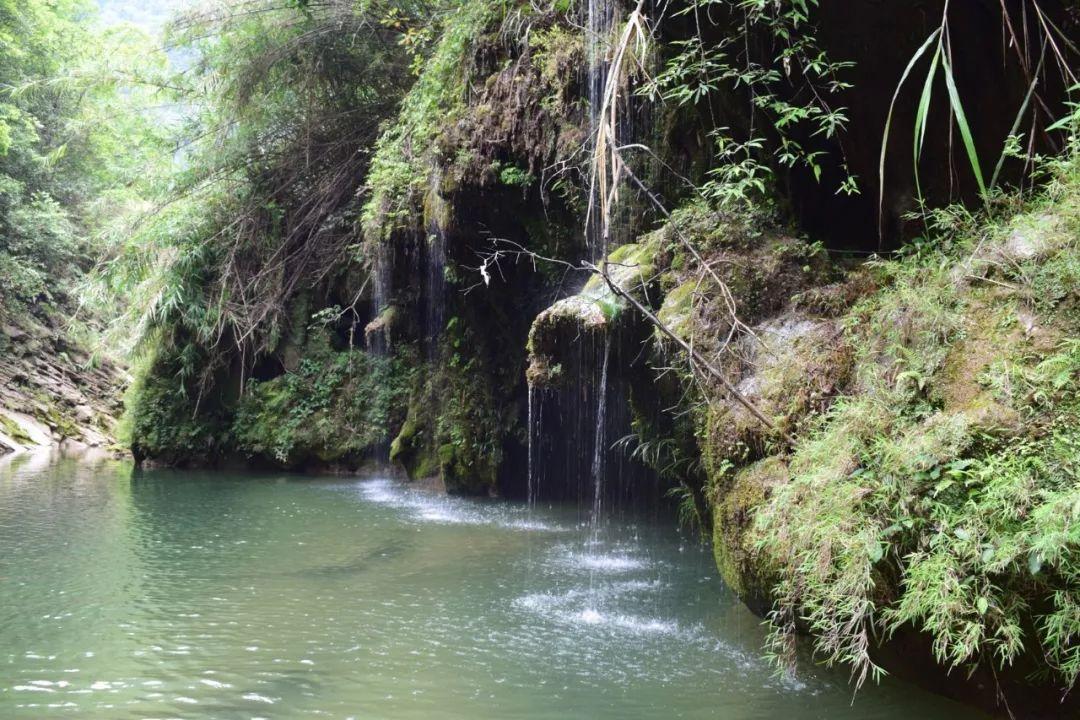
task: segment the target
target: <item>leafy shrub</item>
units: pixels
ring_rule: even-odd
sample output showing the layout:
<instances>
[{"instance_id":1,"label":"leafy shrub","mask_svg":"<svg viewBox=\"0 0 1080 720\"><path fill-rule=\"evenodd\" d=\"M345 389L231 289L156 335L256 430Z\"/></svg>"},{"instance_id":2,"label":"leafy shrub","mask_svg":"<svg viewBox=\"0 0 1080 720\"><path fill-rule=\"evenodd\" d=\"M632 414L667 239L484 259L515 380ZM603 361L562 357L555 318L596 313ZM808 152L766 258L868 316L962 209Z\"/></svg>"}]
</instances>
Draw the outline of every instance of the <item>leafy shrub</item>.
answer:
<instances>
[{"instance_id":1,"label":"leafy shrub","mask_svg":"<svg viewBox=\"0 0 1080 720\"><path fill-rule=\"evenodd\" d=\"M374 356L359 350L334 351L323 333L314 333L296 371L264 382L254 382L247 389L238 406L232 425L232 435L237 449L250 455L262 455L286 466L293 466L312 459L328 462L362 456L388 437L393 413L401 405L409 378L409 372L400 359Z\"/></svg>"}]
</instances>

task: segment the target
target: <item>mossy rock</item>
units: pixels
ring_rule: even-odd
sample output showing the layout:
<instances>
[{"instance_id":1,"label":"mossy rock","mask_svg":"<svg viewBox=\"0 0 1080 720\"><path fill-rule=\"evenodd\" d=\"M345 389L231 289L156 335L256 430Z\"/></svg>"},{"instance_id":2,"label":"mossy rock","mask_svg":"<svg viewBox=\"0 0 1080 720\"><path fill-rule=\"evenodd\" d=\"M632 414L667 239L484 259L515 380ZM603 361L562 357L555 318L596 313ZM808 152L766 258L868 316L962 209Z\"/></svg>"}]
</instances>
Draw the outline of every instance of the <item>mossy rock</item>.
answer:
<instances>
[{"instance_id":1,"label":"mossy rock","mask_svg":"<svg viewBox=\"0 0 1080 720\"><path fill-rule=\"evenodd\" d=\"M498 463L493 459L471 451L454 443L445 443L437 449L437 457L442 478L448 493L475 496L492 494L497 486L497 477Z\"/></svg>"},{"instance_id":2,"label":"mossy rock","mask_svg":"<svg viewBox=\"0 0 1080 720\"><path fill-rule=\"evenodd\" d=\"M641 302L648 302L648 289L653 284L657 272L661 247L656 241L642 241L623 245L611 252L600 267L606 267L606 271L612 283ZM612 291L605 280L599 275L594 275L588 280L580 295L597 300L610 300L621 304L625 302Z\"/></svg>"},{"instance_id":3,"label":"mossy rock","mask_svg":"<svg viewBox=\"0 0 1080 720\"><path fill-rule=\"evenodd\" d=\"M531 325L527 347L531 362L526 375L531 385L538 387L555 385L563 379L563 351L578 342L582 336L610 334L619 330L637 314L630 312L629 303L612 289L601 275L593 275L579 293L560 300L539 314ZM656 295L658 269L664 260L658 242L644 241L640 243L622 245L607 256L607 272L611 283L643 304L648 305Z\"/></svg>"},{"instance_id":4,"label":"mossy rock","mask_svg":"<svg viewBox=\"0 0 1080 720\"><path fill-rule=\"evenodd\" d=\"M379 315L365 326L364 332L369 341L373 338L380 336L384 339L385 343L389 346L401 320L401 311L396 305L390 305L382 310Z\"/></svg>"},{"instance_id":5,"label":"mossy rock","mask_svg":"<svg viewBox=\"0 0 1080 720\"><path fill-rule=\"evenodd\" d=\"M691 337L695 294L702 288L702 283L695 279L683 282L666 294L657 315L658 319L671 331L678 337L686 341Z\"/></svg>"},{"instance_id":6,"label":"mossy rock","mask_svg":"<svg viewBox=\"0 0 1080 720\"><path fill-rule=\"evenodd\" d=\"M31 446L35 444L33 438L28 435L22 426L4 414L0 414L0 430L14 441L25 446Z\"/></svg>"},{"instance_id":7,"label":"mossy rock","mask_svg":"<svg viewBox=\"0 0 1080 720\"><path fill-rule=\"evenodd\" d=\"M1015 307L1008 301L995 302L985 295L970 304L965 313L961 339L949 347L942 369L935 379L932 394L948 413L963 415L973 434L1013 435L1021 431L1022 422L1019 412L993 390L988 380L991 373L1003 363L1019 362L1018 353L1028 346ZM1060 335L1051 329L1046 329L1049 338L1043 338L1046 350L1055 345Z\"/></svg>"},{"instance_id":8,"label":"mossy rock","mask_svg":"<svg viewBox=\"0 0 1080 720\"><path fill-rule=\"evenodd\" d=\"M713 548L716 565L725 583L756 613L763 614L768 610L770 592L775 579L769 572L767 559L760 557L753 544L752 529L754 513L767 499L774 488L789 481L788 467L780 457L768 457L736 472L733 478L721 485L714 500L713 511Z\"/></svg>"},{"instance_id":9,"label":"mossy rock","mask_svg":"<svg viewBox=\"0 0 1080 720\"><path fill-rule=\"evenodd\" d=\"M421 480L440 475L440 458L426 436L428 432L416 421L415 410L411 405L410 411L398 434L391 443L389 454L389 460L402 466L410 480Z\"/></svg>"},{"instance_id":10,"label":"mossy rock","mask_svg":"<svg viewBox=\"0 0 1080 720\"><path fill-rule=\"evenodd\" d=\"M729 363L730 376L737 379L738 391L771 421L775 428L768 428L744 406L730 398L711 404L707 410L703 438L706 464L721 467L727 462L737 465L769 453L780 439L779 432L795 434L805 422L823 412L849 381L853 366L852 348L843 339L836 322L810 318L796 314L789 314L754 327L755 336L740 340L735 355L743 360L742 368Z\"/></svg>"}]
</instances>

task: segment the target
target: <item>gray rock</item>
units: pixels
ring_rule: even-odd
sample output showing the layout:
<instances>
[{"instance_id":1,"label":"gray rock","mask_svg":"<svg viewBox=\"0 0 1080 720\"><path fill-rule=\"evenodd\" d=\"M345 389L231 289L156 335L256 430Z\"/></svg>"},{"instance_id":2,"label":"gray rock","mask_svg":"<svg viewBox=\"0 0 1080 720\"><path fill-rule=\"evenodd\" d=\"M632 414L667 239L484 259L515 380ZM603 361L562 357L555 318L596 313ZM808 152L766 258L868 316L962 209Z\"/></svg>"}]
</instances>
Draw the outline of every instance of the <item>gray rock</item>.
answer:
<instances>
[{"instance_id":1,"label":"gray rock","mask_svg":"<svg viewBox=\"0 0 1080 720\"><path fill-rule=\"evenodd\" d=\"M13 340L18 340L27 336L27 333L18 327L8 324L4 324L0 329L7 337Z\"/></svg>"}]
</instances>

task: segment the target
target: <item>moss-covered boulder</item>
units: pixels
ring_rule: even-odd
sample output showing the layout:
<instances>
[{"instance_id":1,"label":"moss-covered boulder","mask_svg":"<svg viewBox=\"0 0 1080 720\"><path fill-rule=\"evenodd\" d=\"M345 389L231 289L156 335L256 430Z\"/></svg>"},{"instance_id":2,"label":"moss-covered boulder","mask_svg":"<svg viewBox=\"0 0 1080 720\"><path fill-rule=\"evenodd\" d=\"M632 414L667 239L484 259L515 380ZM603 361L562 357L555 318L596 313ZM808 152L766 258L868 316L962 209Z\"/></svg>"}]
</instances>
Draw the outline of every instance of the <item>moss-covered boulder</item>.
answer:
<instances>
[{"instance_id":1,"label":"moss-covered boulder","mask_svg":"<svg viewBox=\"0 0 1080 720\"><path fill-rule=\"evenodd\" d=\"M598 266L607 278L599 274L592 275L578 293L558 301L537 316L531 325L527 347L530 361L527 372L528 382L535 387L553 386L567 380L566 367L573 362L566 354L575 348L576 340L589 337L598 338L617 334L643 320L620 293L625 293L648 308L658 300L658 277L668 259L655 235L644 237L641 242L624 245L611 252ZM621 292L613 291L612 284Z\"/></svg>"},{"instance_id":2,"label":"moss-covered boulder","mask_svg":"<svg viewBox=\"0 0 1080 720\"><path fill-rule=\"evenodd\" d=\"M781 457L769 457L740 469L732 475L730 480L722 480L715 490L713 509L713 551L717 566L724 581L744 602L760 615L764 615L771 603L772 588L776 578L770 571L768 560L753 546L754 539L751 532L755 512L767 499L775 488L788 482L789 476L786 464Z\"/></svg>"}]
</instances>

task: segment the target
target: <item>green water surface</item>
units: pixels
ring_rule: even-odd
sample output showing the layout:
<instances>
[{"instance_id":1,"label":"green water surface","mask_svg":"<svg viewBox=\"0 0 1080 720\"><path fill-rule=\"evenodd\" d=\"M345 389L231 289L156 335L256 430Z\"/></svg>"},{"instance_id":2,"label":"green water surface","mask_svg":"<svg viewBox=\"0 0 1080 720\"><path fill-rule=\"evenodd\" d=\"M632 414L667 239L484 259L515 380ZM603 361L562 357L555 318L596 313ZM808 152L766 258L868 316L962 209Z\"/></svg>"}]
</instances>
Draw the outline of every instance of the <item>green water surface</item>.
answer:
<instances>
[{"instance_id":1,"label":"green water surface","mask_svg":"<svg viewBox=\"0 0 1080 720\"><path fill-rule=\"evenodd\" d=\"M572 718L873 719L977 717L954 704L893 680L861 691L854 701L844 673L805 665L797 677L778 678L760 655L764 629L718 580L708 552L664 519L614 517L594 540L578 507L531 510L519 504L449 499L387 481L137 470L117 462L91 464L34 455L0 460L0 718Z\"/></svg>"}]
</instances>

